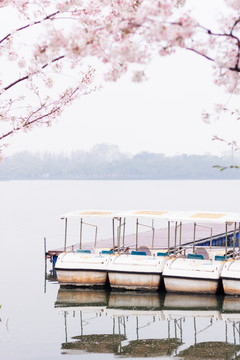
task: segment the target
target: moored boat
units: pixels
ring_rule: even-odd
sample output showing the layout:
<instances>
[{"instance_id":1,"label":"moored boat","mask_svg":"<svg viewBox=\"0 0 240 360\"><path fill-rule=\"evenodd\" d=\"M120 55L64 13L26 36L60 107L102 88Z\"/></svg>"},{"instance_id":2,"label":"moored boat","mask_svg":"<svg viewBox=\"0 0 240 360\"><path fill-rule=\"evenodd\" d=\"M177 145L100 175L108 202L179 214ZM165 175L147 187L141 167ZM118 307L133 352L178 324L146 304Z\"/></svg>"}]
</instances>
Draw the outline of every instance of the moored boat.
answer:
<instances>
[{"instance_id":1,"label":"moored boat","mask_svg":"<svg viewBox=\"0 0 240 360\"><path fill-rule=\"evenodd\" d=\"M107 268L110 286L113 288L125 289L130 290L157 290L160 288L162 277L162 272L164 267L166 263L169 258L168 252L159 252L154 255L148 255L142 251L133 251L129 254L120 254L114 257L110 257Z\"/></svg>"},{"instance_id":2,"label":"moored boat","mask_svg":"<svg viewBox=\"0 0 240 360\"><path fill-rule=\"evenodd\" d=\"M59 255L56 265L56 270L58 282L62 285L83 286L105 286L107 281L107 264L109 256L105 254L85 253L80 253L76 252L70 253L65 253L65 252Z\"/></svg>"},{"instance_id":3,"label":"moored boat","mask_svg":"<svg viewBox=\"0 0 240 360\"><path fill-rule=\"evenodd\" d=\"M60 285L80 286L84 287L94 286L98 286L102 287L107 285L107 263L109 258L113 252L110 248L106 249L97 248L97 233L98 227L97 225L88 223L83 221L83 217L112 217L112 212L106 211L83 211L81 212L74 212L68 213L62 216L65 221L64 251L58 256L55 267L58 281ZM68 220L76 217L80 222L79 243L76 250L73 245L69 252L67 248ZM83 226L94 228L94 243L91 249L89 248L84 248L83 235Z\"/></svg>"},{"instance_id":4,"label":"moored boat","mask_svg":"<svg viewBox=\"0 0 240 360\"><path fill-rule=\"evenodd\" d=\"M197 254L190 254L186 257L176 257L168 261L164 269L163 274L165 286L167 292L195 293L200 294L216 294L220 286L220 277L222 269L224 264L223 261L207 260L198 256Z\"/></svg>"},{"instance_id":5,"label":"moored boat","mask_svg":"<svg viewBox=\"0 0 240 360\"><path fill-rule=\"evenodd\" d=\"M185 255L176 257L169 259L163 270L163 275L166 292L194 293L201 294L215 294L220 291L222 291L222 278L221 276L224 265L230 255L231 257L235 250L227 251L228 235L228 227L230 222L234 222L239 215L237 214L227 214L205 213L197 213L190 216L193 220L194 224L193 233L193 241L191 249L186 249ZM198 220L205 221L209 221L222 223L225 228L225 248L212 248L212 246L203 249L197 248L195 243L197 224ZM236 227L235 225L234 234L234 239L236 239ZM181 221L187 220L186 215L184 218L180 217Z\"/></svg>"},{"instance_id":6,"label":"moored boat","mask_svg":"<svg viewBox=\"0 0 240 360\"><path fill-rule=\"evenodd\" d=\"M145 217L143 218L151 217L155 218L165 216L166 212L154 211L135 211L137 212L132 212L130 216L134 217L136 221L136 227L135 242L134 246L135 250L129 251L128 253L124 252L110 258L107 267L110 287L114 289L137 290L141 290L148 291L152 290L157 291L162 284L162 275L163 269L167 261L171 256L170 252L169 241L168 242L168 247L161 248L161 239L158 239L158 243L157 245L154 237L155 233L155 228L152 220L152 225L148 225L144 223L139 222L139 217ZM139 226L151 228L152 234L151 246L144 244L140 246L139 241Z\"/></svg>"},{"instance_id":7,"label":"moored boat","mask_svg":"<svg viewBox=\"0 0 240 360\"><path fill-rule=\"evenodd\" d=\"M221 274L221 277L223 285L224 293L227 295L240 295L240 259L238 258L239 259L234 259L228 260L225 264Z\"/></svg>"},{"instance_id":8,"label":"moored boat","mask_svg":"<svg viewBox=\"0 0 240 360\"><path fill-rule=\"evenodd\" d=\"M237 233L237 225L235 221L234 226L234 235L233 239L232 256L230 259L228 259L224 266L222 271L221 276L224 292L227 295L240 295L240 260L239 245L237 248L237 242L239 239L239 230ZM239 226L240 228L240 223Z\"/></svg>"}]
</instances>

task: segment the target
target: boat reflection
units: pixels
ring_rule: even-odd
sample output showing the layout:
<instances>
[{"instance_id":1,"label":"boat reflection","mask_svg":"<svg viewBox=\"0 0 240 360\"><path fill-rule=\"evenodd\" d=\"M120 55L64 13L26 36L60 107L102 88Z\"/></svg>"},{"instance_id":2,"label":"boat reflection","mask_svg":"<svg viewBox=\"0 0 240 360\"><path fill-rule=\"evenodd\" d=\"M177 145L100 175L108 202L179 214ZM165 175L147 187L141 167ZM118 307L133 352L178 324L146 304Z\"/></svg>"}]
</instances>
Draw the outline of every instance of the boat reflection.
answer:
<instances>
[{"instance_id":1,"label":"boat reflection","mask_svg":"<svg viewBox=\"0 0 240 360\"><path fill-rule=\"evenodd\" d=\"M87 290L79 289L75 290L60 288L55 305L60 315L64 320L64 339L61 350L62 354L104 353L119 357L158 357L184 359L237 359L240 354L240 298L197 295L184 295L151 293L113 292L109 293L104 290Z\"/></svg>"},{"instance_id":2,"label":"boat reflection","mask_svg":"<svg viewBox=\"0 0 240 360\"><path fill-rule=\"evenodd\" d=\"M85 306L89 307L94 306L99 307L103 306L107 306L108 302L108 299L109 295L107 291L101 290L94 290L96 291L86 289L86 290L70 289L64 289L60 288L58 292L57 299L55 303L55 307L71 307L71 306L75 307Z\"/></svg>"}]
</instances>

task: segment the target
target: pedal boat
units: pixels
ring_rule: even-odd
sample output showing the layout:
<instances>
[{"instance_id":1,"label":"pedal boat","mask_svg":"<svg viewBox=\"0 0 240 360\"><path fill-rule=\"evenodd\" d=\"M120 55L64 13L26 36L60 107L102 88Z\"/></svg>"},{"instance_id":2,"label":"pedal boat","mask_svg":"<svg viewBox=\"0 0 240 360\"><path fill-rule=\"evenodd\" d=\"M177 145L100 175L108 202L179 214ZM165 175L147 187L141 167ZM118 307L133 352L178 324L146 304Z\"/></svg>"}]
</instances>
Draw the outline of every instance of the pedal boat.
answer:
<instances>
[{"instance_id":1,"label":"pedal boat","mask_svg":"<svg viewBox=\"0 0 240 360\"><path fill-rule=\"evenodd\" d=\"M108 273L109 281L111 288L115 289L138 290L158 290L160 287L162 276L163 269L168 259L169 259L168 252L158 252L153 255L148 255L143 251L133 251L129 254L120 254L116 256L110 258L108 264Z\"/></svg>"},{"instance_id":2,"label":"pedal boat","mask_svg":"<svg viewBox=\"0 0 240 360\"><path fill-rule=\"evenodd\" d=\"M132 214L136 219L136 234L134 246L135 250L132 250L127 253L120 253L110 258L107 266L109 283L111 288L116 289L133 290L152 291L150 290L156 291L162 287L163 287L162 274L165 265L170 256L169 246L168 249L159 247L155 249L155 240L154 238L155 230L152 219L152 226L140 222L138 217L145 216L147 217L152 216L152 218L164 215L164 212L144 211L140 211ZM150 228L152 232L152 239L151 248L145 245L139 246L139 226Z\"/></svg>"},{"instance_id":3,"label":"pedal boat","mask_svg":"<svg viewBox=\"0 0 240 360\"><path fill-rule=\"evenodd\" d=\"M232 254L231 258L227 260L224 266L222 271L221 276L224 292L227 295L240 295L240 259L239 238L239 229L237 233L237 226L235 221L234 228L234 234L233 243ZM239 228L240 228L240 222L239 224ZM235 246L238 245L238 247Z\"/></svg>"},{"instance_id":4,"label":"pedal boat","mask_svg":"<svg viewBox=\"0 0 240 360\"><path fill-rule=\"evenodd\" d=\"M240 295L240 260L239 258L237 259L232 259L227 261L224 266L221 275L223 285L224 293L227 295Z\"/></svg>"},{"instance_id":5,"label":"pedal boat","mask_svg":"<svg viewBox=\"0 0 240 360\"><path fill-rule=\"evenodd\" d=\"M96 225L87 223L83 221L83 217L107 217L112 216L112 213L107 211L93 211L91 212L85 211L83 212L73 212L63 215L62 217L65 221L65 230L64 251L58 256L55 267L58 281L60 285L65 286L90 287L104 287L107 283L107 265L109 258L113 252L111 249L105 249L97 248L97 231L98 227ZM70 251L67 251L67 237L68 219L75 218L80 219L80 241L78 249L74 250L74 245ZM85 249L83 242L83 225L94 227L95 231L94 246L92 249Z\"/></svg>"},{"instance_id":6,"label":"pedal boat","mask_svg":"<svg viewBox=\"0 0 240 360\"><path fill-rule=\"evenodd\" d=\"M214 260L204 259L202 255L190 253L185 257L176 257L169 260L164 268L163 275L165 286L166 291L169 292L194 293L199 294L216 294L220 286L220 282L221 272L223 268L224 263L222 257L218 261L218 255L216 255Z\"/></svg>"},{"instance_id":7,"label":"pedal boat","mask_svg":"<svg viewBox=\"0 0 240 360\"><path fill-rule=\"evenodd\" d=\"M58 256L58 259L55 267L58 281L60 285L85 286L105 286L107 281L107 264L109 256L108 254L86 253L76 252L68 253L64 252Z\"/></svg>"},{"instance_id":8,"label":"pedal boat","mask_svg":"<svg viewBox=\"0 0 240 360\"><path fill-rule=\"evenodd\" d=\"M222 222L225 227L225 247L220 248L214 247L210 243L210 247L201 247L197 248L195 245L196 231L197 224L194 221L193 245L192 249L185 248L186 256L176 256L171 259L169 259L164 268L163 273L165 288L167 292L206 294L215 294L223 291L222 286L222 272L228 257L232 255L232 251L228 252L227 249L227 244L229 240L228 225L229 225L228 216L230 215L209 213L213 222ZM236 227L234 233L234 239L236 236ZM231 218L236 218L233 214ZM206 221L208 216L206 213ZM239 270L240 268L240 261L239 263Z\"/></svg>"}]
</instances>

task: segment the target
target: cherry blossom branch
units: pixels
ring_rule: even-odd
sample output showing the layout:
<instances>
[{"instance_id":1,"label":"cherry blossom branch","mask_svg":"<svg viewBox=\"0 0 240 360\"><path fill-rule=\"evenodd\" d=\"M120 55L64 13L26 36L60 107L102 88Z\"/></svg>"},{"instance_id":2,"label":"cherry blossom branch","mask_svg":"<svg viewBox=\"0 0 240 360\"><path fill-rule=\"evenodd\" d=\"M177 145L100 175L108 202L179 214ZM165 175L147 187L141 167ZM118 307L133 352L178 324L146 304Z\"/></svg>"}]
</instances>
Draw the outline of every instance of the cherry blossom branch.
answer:
<instances>
[{"instance_id":1,"label":"cherry blossom branch","mask_svg":"<svg viewBox=\"0 0 240 360\"><path fill-rule=\"evenodd\" d=\"M238 18L234 23L230 31L230 34L233 34L234 29L240 21L240 18Z\"/></svg>"},{"instance_id":2,"label":"cherry blossom branch","mask_svg":"<svg viewBox=\"0 0 240 360\"><path fill-rule=\"evenodd\" d=\"M34 74L31 73L13 82L7 86L2 89L5 91L9 89L19 83L25 80L30 79L28 78ZM49 63L46 64L41 67L41 69L44 69L51 64L56 62L64 58L65 56L63 55L61 56L60 56L54 59Z\"/></svg>"},{"instance_id":3,"label":"cherry blossom branch","mask_svg":"<svg viewBox=\"0 0 240 360\"><path fill-rule=\"evenodd\" d=\"M236 63L234 67L229 67L229 70L233 71L240 72L239 64L240 58L240 40L237 36L233 34L234 29L239 22L240 22L240 18L234 22L234 23L229 33L215 33L213 32L209 29L200 25L197 25L201 28L207 32L207 34L217 37L228 37L233 39L236 40L238 50L237 53L237 58Z\"/></svg>"},{"instance_id":4,"label":"cherry blossom branch","mask_svg":"<svg viewBox=\"0 0 240 360\"><path fill-rule=\"evenodd\" d=\"M65 106L71 102L74 96L77 92L79 89L79 87L76 87L70 94L67 92L63 95L56 101L50 104L46 105L41 105L40 107L27 117L27 119L15 128L6 133L1 136L0 137L0 141L12 135L16 132L32 126L33 124L38 123L45 123L41 120L51 117L56 116L57 113L62 110L62 106L61 102L64 101ZM35 117L31 120L32 117L44 110L50 107L53 106L53 108L49 111L42 115ZM55 108L54 104L58 104Z\"/></svg>"},{"instance_id":5,"label":"cherry blossom branch","mask_svg":"<svg viewBox=\"0 0 240 360\"><path fill-rule=\"evenodd\" d=\"M61 107L59 105L59 107L54 109L47 113L39 117L38 117L30 122L26 122L26 123L22 125L17 127L5 134L0 137L0 140L2 140L7 137L12 135L17 131L21 130L27 127L29 127L34 124L34 123L39 122L43 119L50 116L55 114L56 112L60 110ZM38 111L38 112L43 109L41 108L39 108Z\"/></svg>"},{"instance_id":6,"label":"cherry blossom branch","mask_svg":"<svg viewBox=\"0 0 240 360\"><path fill-rule=\"evenodd\" d=\"M210 61L214 62L215 61L214 59L210 57L205 54L204 54L197 50L192 48L186 47L186 51L187 50L191 51L205 58Z\"/></svg>"},{"instance_id":7,"label":"cherry blossom branch","mask_svg":"<svg viewBox=\"0 0 240 360\"><path fill-rule=\"evenodd\" d=\"M213 136L212 140L215 140L226 143L229 146L233 146L234 150L236 151L240 150L240 145L238 145L236 141L232 140L234 141L228 141L222 138L220 138L216 135L214 136Z\"/></svg>"},{"instance_id":8,"label":"cherry blossom branch","mask_svg":"<svg viewBox=\"0 0 240 360\"><path fill-rule=\"evenodd\" d=\"M56 12L51 14L47 16L41 20L37 21L34 22L21 27L8 34L3 38L0 40L0 44L6 40L11 36L12 36L13 33L18 32L33 26L39 24L40 24L45 21L51 19L56 15L59 13L60 13L60 11L56 11Z\"/></svg>"}]
</instances>

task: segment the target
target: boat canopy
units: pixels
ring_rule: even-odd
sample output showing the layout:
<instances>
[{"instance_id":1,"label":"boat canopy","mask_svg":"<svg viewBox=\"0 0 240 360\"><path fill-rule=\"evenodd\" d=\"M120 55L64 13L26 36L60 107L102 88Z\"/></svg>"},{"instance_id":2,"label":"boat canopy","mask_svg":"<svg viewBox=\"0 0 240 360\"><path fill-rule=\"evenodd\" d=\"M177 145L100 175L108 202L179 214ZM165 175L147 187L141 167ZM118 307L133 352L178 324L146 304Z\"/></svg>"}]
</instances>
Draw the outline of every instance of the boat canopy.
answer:
<instances>
[{"instance_id":1,"label":"boat canopy","mask_svg":"<svg viewBox=\"0 0 240 360\"><path fill-rule=\"evenodd\" d=\"M224 212L195 211L172 211L150 210L137 210L127 211L105 210L77 210L65 214L61 216L61 219L75 218L96 217L103 217L118 218L133 217L137 218L142 217L156 219L160 219L170 221L198 222L225 223L231 224L232 223L240 222L240 213Z\"/></svg>"}]
</instances>

